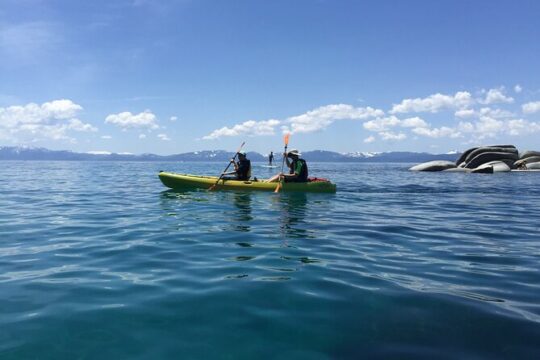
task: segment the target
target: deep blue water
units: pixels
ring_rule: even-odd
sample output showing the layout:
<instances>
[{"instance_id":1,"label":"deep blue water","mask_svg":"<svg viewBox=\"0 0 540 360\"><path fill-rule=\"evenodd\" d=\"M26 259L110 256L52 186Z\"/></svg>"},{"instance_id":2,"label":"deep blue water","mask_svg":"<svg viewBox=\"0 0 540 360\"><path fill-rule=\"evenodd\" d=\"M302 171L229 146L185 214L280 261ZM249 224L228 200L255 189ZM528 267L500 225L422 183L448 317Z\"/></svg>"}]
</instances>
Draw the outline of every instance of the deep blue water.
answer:
<instances>
[{"instance_id":1,"label":"deep blue water","mask_svg":"<svg viewBox=\"0 0 540 360\"><path fill-rule=\"evenodd\" d=\"M159 170L204 174L219 174L224 164L214 163L65 162L28 162L0 161L0 358L91 359L95 358L270 359L446 358L540 358L540 173L468 174L407 172L408 164L309 164L312 175L332 178L339 185L337 194L285 194L229 192L172 192L163 187L156 175ZM254 175L264 179L276 171L255 166Z\"/></svg>"}]
</instances>

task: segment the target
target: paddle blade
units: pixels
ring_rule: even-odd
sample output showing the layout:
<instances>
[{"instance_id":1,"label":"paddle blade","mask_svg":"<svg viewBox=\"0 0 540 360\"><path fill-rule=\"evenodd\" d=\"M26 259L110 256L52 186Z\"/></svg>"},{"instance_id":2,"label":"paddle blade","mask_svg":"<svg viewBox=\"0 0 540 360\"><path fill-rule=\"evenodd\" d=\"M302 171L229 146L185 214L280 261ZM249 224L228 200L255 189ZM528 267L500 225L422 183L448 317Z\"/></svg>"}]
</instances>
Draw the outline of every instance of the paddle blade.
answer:
<instances>
[{"instance_id":1,"label":"paddle blade","mask_svg":"<svg viewBox=\"0 0 540 360\"><path fill-rule=\"evenodd\" d=\"M289 141L290 133L288 133L284 135L284 142L285 146L287 146Z\"/></svg>"}]
</instances>

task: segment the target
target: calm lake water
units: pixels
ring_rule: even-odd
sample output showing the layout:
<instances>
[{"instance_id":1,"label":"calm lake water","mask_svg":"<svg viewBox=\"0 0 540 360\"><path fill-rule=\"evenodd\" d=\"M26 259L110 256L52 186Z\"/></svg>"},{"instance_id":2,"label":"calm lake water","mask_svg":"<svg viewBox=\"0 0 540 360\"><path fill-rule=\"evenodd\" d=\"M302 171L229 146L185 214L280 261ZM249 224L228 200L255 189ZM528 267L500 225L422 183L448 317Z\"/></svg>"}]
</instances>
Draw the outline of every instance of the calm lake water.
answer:
<instances>
[{"instance_id":1,"label":"calm lake water","mask_svg":"<svg viewBox=\"0 0 540 360\"><path fill-rule=\"evenodd\" d=\"M408 164L343 164L309 163L312 175L332 178L339 185L337 194L285 194L229 192L172 192L163 187L156 175L159 170L217 175L225 165L218 163L58 162L0 161L0 358L91 359L95 358L270 359L447 358L531 359L540 357L540 173L468 174L407 172ZM254 175L264 179L277 170L254 166Z\"/></svg>"}]
</instances>

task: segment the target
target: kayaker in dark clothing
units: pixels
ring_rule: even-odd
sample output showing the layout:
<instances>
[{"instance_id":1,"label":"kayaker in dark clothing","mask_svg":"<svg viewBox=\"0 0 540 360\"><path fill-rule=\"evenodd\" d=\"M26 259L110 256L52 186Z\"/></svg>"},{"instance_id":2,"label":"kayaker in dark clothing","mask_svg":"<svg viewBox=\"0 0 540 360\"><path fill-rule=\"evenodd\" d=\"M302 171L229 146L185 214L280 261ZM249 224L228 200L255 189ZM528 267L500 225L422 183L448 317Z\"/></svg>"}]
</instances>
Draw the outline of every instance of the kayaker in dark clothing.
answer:
<instances>
[{"instance_id":1,"label":"kayaker in dark clothing","mask_svg":"<svg viewBox=\"0 0 540 360\"><path fill-rule=\"evenodd\" d=\"M223 176L223 179L228 180L237 180L246 181L250 179L251 175L251 165L250 160L247 159L245 151L239 151L238 156L239 161L235 162L233 158L231 161L234 166L235 170L231 172L225 173L222 175L234 175L232 176Z\"/></svg>"},{"instance_id":2,"label":"kayaker in dark clothing","mask_svg":"<svg viewBox=\"0 0 540 360\"><path fill-rule=\"evenodd\" d=\"M273 152L272 150L269 155L269 166L272 166L273 161L274 157Z\"/></svg>"},{"instance_id":3,"label":"kayaker in dark clothing","mask_svg":"<svg viewBox=\"0 0 540 360\"><path fill-rule=\"evenodd\" d=\"M298 150L294 149L285 154L284 153L286 163L289 168L289 174L280 173L271 178L266 182L277 182L281 178L283 178L285 182L308 182L308 168L307 164L305 160L300 158L301 154Z\"/></svg>"}]
</instances>

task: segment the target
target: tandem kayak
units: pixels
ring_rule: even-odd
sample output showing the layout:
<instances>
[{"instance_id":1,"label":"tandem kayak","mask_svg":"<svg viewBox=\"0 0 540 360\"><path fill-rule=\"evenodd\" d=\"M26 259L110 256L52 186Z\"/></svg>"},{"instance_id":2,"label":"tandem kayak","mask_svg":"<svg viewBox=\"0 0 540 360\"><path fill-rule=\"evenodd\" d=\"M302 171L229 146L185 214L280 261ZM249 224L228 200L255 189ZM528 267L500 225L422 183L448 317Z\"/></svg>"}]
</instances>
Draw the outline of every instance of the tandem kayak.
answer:
<instances>
[{"instance_id":1,"label":"tandem kayak","mask_svg":"<svg viewBox=\"0 0 540 360\"><path fill-rule=\"evenodd\" d=\"M169 188L178 189L192 189L196 188L207 189L214 185L218 179L218 177L171 173L172 172L160 172L159 177L163 184ZM311 181L303 183L284 183L279 191L290 192L305 192L332 193L336 193L336 185L327 180L323 179L312 178ZM265 191L273 191L277 188L277 183L268 183L262 180L239 181L237 180L220 180L214 190L242 190Z\"/></svg>"}]
</instances>

